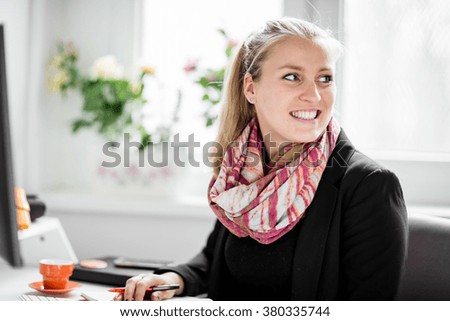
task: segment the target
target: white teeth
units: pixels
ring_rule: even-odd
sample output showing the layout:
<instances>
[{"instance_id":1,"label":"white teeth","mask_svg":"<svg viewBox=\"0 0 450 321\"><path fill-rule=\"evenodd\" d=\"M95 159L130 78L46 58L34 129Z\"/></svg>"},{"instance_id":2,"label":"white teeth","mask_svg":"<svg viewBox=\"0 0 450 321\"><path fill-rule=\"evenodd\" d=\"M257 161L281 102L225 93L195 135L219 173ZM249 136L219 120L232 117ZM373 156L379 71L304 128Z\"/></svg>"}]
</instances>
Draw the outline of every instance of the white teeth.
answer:
<instances>
[{"instance_id":1,"label":"white teeth","mask_svg":"<svg viewBox=\"0 0 450 321\"><path fill-rule=\"evenodd\" d=\"M318 113L318 110L314 110L316 111L296 111L289 113L294 117L306 120L311 120L316 118Z\"/></svg>"}]
</instances>

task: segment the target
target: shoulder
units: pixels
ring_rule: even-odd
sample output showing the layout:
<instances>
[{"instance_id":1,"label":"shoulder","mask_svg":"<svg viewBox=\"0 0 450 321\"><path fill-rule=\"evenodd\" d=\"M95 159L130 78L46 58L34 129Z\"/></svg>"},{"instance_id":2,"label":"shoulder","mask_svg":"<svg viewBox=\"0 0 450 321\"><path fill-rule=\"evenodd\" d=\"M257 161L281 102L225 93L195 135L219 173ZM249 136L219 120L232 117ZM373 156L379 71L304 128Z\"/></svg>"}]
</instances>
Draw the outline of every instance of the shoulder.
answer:
<instances>
[{"instance_id":1,"label":"shoulder","mask_svg":"<svg viewBox=\"0 0 450 321\"><path fill-rule=\"evenodd\" d=\"M379 163L360 152L356 151L353 156L349 161L348 168L342 182L343 187L354 187L351 189L365 189L380 193L383 192L388 192L393 189L400 189L400 183L398 177L390 170Z\"/></svg>"},{"instance_id":2,"label":"shoulder","mask_svg":"<svg viewBox=\"0 0 450 321\"><path fill-rule=\"evenodd\" d=\"M368 177L369 176L374 175L377 177L393 177L396 175L387 168L378 162L359 151L355 149L355 151L349 159L347 165L347 169L344 178L348 180L358 181Z\"/></svg>"},{"instance_id":3,"label":"shoulder","mask_svg":"<svg viewBox=\"0 0 450 321\"><path fill-rule=\"evenodd\" d=\"M392 232L391 238L403 238L406 227L406 222L407 212L403 193L399 179L393 172L381 164L354 148L352 155L348 158L345 171L336 187L339 189L342 218L342 225L345 231L351 233L358 231L362 233L381 233L387 237L388 230Z\"/></svg>"},{"instance_id":4,"label":"shoulder","mask_svg":"<svg viewBox=\"0 0 450 321\"><path fill-rule=\"evenodd\" d=\"M374 193L379 196L395 191L395 194L402 194L399 180L393 172L375 160L369 157L354 147L346 135L342 133L339 138L335 150L332 155L335 159L327 165L331 166L329 176L334 182L335 186L339 188L344 197L344 201L355 194L360 194L365 192Z\"/></svg>"}]
</instances>

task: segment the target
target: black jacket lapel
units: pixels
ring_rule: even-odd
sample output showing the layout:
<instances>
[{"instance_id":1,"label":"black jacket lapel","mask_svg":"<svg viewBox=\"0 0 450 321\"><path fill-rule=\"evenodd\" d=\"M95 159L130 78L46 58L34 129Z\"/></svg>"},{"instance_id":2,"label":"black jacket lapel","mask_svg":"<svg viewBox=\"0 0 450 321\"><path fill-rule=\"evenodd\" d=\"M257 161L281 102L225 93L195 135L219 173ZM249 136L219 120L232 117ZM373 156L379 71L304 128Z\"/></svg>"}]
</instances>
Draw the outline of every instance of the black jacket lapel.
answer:
<instances>
[{"instance_id":1,"label":"black jacket lapel","mask_svg":"<svg viewBox=\"0 0 450 321\"><path fill-rule=\"evenodd\" d=\"M292 281L292 300L315 300L320 276L322 263L327 240L328 232L334 210L338 190L328 182L321 181L313 201L309 207L303 220L300 224L302 224L299 231L295 253L293 260Z\"/></svg>"},{"instance_id":2,"label":"black jacket lapel","mask_svg":"<svg viewBox=\"0 0 450 321\"><path fill-rule=\"evenodd\" d=\"M301 224L293 261L291 300L317 300L317 295L325 250L330 227L334 213L339 190L338 185L339 180L344 174L347 167L347 162L351 156L355 151L344 132L341 131L334 150L328 162L315 195L313 201L308 208L304 218L298 223Z\"/></svg>"}]
</instances>

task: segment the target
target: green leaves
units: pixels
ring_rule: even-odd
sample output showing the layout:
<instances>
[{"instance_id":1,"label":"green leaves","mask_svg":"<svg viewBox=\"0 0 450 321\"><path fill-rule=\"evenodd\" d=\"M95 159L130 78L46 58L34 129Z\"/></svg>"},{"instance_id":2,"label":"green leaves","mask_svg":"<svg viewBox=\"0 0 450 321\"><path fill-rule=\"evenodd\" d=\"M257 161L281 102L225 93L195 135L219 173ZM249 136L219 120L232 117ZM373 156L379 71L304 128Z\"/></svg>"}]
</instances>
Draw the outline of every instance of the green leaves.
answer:
<instances>
[{"instance_id":1,"label":"green leaves","mask_svg":"<svg viewBox=\"0 0 450 321\"><path fill-rule=\"evenodd\" d=\"M232 53L233 51L233 47L229 46L226 48L226 49L225 53L227 57L227 58L231 58Z\"/></svg>"},{"instance_id":2,"label":"green leaves","mask_svg":"<svg viewBox=\"0 0 450 321\"><path fill-rule=\"evenodd\" d=\"M79 129L83 128L87 128L92 126L93 124L92 122L84 119L80 119L75 121L72 123L72 132L74 133L78 131Z\"/></svg>"},{"instance_id":3,"label":"green leaves","mask_svg":"<svg viewBox=\"0 0 450 321\"><path fill-rule=\"evenodd\" d=\"M205 76L200 77L196 82L198 84L204 89L204 93L202 97L202 101L206 103L208 107L206 111L203 115L205 119L205 126L207 127L212 126L218 117L212 113L216 111L217 107L216 106L220 101L222 97L222 93L225 71L225 67L217 70L208 69Z\"/></svg>"},{"instance_id":4,"label":"green leaves","mask_svg":"<svg viewBox=\"0 0 450 321\"><path fill-rule=\"evenodd\" d=\"M132 87L128 81L123 79L88 79L83 82L81 88L81 93L84 99L82 109L82 118L75 120L72 125L73 133L81 129L95 126L99 133L109 138L112 138L123 133L126 128L131 128L135 127L139 133L142 142L146 147L152 137L141 124L133 124L132 110L126 107L135 101L140 101L143 87L141 83L138 88L140 91L134 92Z\"/></svg>"},{"instance_id":5,"label":"green leaves","mask_svg":"<svg viewBox=\"0 0 450 321\"><path fill-rule=\"evenodd\" d=\"M139 73L139 78L134 82L122 77L122 68L116 61L114 56L110 55L99 58L94 62L95 78L82 75L78 68L78 53L72 43L59 43L57 53L49 65L50 76L49 81L49 89L65 96L68 90L73 89L79 91L83 99L80 118L74 120L71 125L73 133L92 127L101 135L109 139L116 139L125 133L133 133L140 137L143 148L153 143L152 136L143 125L142 108L146 101L143 97L144 78L155 74L154 68L147 66L142 67Z\"/></svg>"},{"instance_id":6,"label":"green leaves","mask_svg":"<svg viewBox=\"0 0 450 321\"><path fill-rule=\"evenodd\" d=\"M224 67L216 69L208 69L198 78L193 81L203 89L202 101L207 105L207 109L203 114L206 127L212 126L217 119L218 110L217 106L221 100L226 69L225 65ZM236 40L231 39L223 29L218 29L218 32L224 37L227 42L226 44L225 53L227 64L231 58L234 48L237 44ZM184 68L190 72L197 69L188 65Z\"/></svg>"}]
</instances>

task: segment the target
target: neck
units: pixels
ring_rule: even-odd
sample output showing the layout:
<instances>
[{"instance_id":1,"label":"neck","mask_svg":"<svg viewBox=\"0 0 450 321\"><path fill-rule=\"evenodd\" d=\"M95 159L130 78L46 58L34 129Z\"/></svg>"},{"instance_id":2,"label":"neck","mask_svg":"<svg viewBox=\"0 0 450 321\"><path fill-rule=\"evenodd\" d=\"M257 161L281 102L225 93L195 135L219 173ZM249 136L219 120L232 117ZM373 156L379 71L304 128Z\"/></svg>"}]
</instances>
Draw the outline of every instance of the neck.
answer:
<instances>
[{"instance_id":1,"label":"neck","mask_svg":"<svg viewBox=\"0 0 450 321\"><path fill-rule=\"evenodd\" d=\"M280 148L282 144L283 143L278 142L274 142L269 139L271 138L265 137L263 140L264 143L265 153L268 158L270 158L270 160L274 160L276 157L280 152Z\"/></svg>"}]
</instances>

